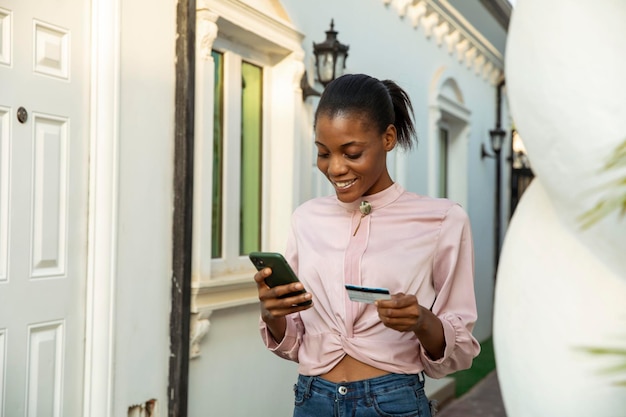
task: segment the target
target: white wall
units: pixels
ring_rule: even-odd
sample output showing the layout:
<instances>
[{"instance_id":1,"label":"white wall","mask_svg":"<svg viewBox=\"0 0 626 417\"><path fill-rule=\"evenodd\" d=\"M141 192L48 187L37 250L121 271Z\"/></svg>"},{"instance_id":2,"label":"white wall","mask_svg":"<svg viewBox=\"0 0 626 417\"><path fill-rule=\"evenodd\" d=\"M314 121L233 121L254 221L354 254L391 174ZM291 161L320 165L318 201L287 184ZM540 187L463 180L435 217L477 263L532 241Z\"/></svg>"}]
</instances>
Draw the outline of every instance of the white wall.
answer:
<instances>
[{"instance_id":1,"label":"white wall","mask_svg":"<svg viewBox=\"0 0 626 417\"><path fill-rule=\"evenodd\" d=\"M215 311L212 315L210 331L202 343L202 357L191 360L190 367L189 392L189 417L223 416L234 417L264 416L269 417L287 417L292 415L293 411L292 403L293 387L297 373L297 364L281 359L264 348L258 329L259 306L255 305Z\"/></svg>"},{"instance_id":2,"label":"white wall","mask_svg":"<svg viewBox=\"0 0 626 417\"><path fill-rule=\"evenodd\" d=\"M119 128L119 219L115 300L115 330L113 416L126 416L130 405L145 403L149 399L157 399L161 417L166 415L169 355L169 330L172 223L173 146L174 130L174 40L176 32L176 10L174 1L156 2L145 0L121 1L121 59Z\"/></svg>"}]
</instances>

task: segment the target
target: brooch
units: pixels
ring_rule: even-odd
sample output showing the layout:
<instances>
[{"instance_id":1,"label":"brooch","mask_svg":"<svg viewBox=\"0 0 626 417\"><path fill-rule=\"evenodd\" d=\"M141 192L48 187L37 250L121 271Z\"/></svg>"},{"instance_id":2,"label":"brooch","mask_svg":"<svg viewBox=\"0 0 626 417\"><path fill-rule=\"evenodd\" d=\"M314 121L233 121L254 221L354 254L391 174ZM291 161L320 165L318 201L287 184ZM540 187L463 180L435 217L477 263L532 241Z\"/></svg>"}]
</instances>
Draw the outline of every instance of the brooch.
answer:
<instances>
[{"instance_id":1,"label":"brooch","mask_svg":"<svg viewBox=\"0 0 626 417\"><path fill-rule=\"evenodd\" d=\"M371 213L372 207L370 203L366 201L361 201L359 209L361 213L361 217L359 218L359 222L354 232L353 236L355 236L360 226L362 218Z\"/></svg>"}]
</instances>

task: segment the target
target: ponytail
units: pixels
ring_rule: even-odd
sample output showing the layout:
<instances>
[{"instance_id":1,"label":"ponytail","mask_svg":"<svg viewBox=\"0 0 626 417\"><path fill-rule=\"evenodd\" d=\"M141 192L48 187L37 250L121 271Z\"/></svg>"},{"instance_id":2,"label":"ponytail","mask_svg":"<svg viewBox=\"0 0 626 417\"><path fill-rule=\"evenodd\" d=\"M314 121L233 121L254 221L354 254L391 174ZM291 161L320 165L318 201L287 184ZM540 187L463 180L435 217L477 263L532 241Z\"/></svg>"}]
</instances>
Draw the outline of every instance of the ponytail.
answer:
<instances>
[{"instance_id":1,"label":"ponytail","mask_svg":"<svg viewBox=\"0 0 626 417\"><path fill-rule=\"evenodd\" d=\"M397 131L397 142L403 149L408 150L412 149L413 139L417 142L417 138L413 121L413 106L407 93L393 81L389 80L383 80L382 82L388 90L393 106L395 118L393 123Z\"/></svg>"}]
</instances>

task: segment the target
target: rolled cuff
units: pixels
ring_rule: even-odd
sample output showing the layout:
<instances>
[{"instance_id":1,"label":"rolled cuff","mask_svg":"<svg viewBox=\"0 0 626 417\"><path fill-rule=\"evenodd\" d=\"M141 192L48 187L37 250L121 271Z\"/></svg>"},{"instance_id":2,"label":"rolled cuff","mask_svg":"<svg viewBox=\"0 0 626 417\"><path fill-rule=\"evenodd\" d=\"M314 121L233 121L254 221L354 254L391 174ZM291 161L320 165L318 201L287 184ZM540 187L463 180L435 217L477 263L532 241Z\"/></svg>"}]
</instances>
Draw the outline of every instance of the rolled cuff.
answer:
<instances>
[{"instance_id":1,"label":"rolled cuff","mask_svg":"<svg viewBox=\"0 0 626 417\"><path fill-rule=\"evenodd\" d=\"M287 318L285 334L281 342L276 341L268 328L267 324L259 317L259 326L262 339L266 347L272 352L282 358L296 362L298 362L298 354L301 338L298 333L297 325L294 321Z\"/></svg>"},{"instance_id":2,"label":"rolled cuff","mask_svg":"<svg viewBox=\"0 0 626 417\"><path fill-rule=\"evenodd\" d=\"M480 345L471 333L469 329L473 327L473 323L469 325L464 324L461 319L450 313L445 313L440 319L442 323L446 345L443 356L437 360L432 360L427 353L424 348L420 346L420 357L424 367L424 371L429 377L437 379L447 376L451 373L470 368L473 360L480 352Z\"/></svg>"}]
</instances>

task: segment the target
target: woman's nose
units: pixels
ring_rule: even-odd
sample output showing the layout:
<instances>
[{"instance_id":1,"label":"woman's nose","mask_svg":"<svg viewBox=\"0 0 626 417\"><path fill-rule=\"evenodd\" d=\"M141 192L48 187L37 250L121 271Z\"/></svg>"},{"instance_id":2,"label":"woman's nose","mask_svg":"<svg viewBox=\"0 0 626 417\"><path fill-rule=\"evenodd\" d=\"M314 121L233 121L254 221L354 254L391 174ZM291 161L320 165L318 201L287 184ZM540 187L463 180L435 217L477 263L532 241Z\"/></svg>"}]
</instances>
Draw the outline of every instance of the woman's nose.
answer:
<instances>
[{"instance_id":1,"label":"woman's nose","mask_svg":"<svg viewBox=\"0 0 626 417\"><path fill-rule=\"evenodd\" d=\"M328 174L332 176L339 176L345 174L347 171L347 167L342 157L331 157L329 161Z\"/></svg>"}]
</instances>

